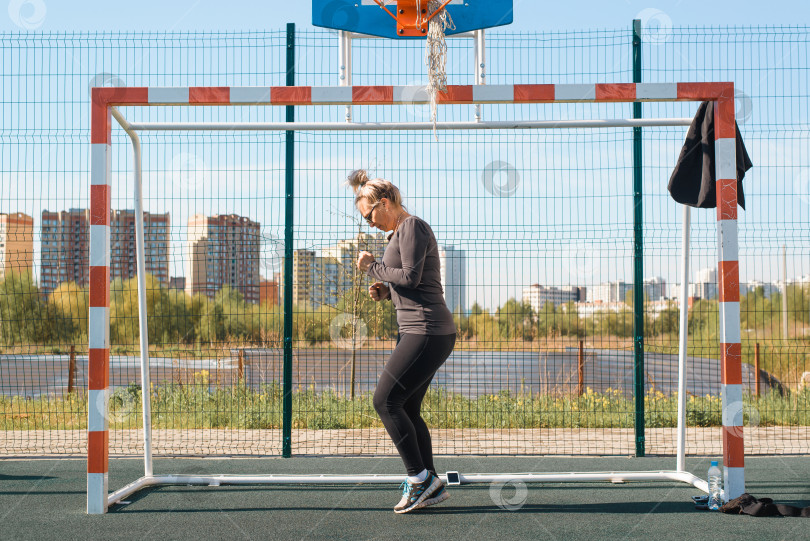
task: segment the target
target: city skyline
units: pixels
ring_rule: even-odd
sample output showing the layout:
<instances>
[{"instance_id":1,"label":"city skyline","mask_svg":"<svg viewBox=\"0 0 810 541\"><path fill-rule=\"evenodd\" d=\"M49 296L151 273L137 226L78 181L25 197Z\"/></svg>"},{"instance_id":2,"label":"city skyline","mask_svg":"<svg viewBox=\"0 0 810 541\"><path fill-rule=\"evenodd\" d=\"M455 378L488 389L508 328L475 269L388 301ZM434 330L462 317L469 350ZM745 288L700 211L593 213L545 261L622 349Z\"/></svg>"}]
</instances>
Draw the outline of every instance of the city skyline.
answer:
<instances>
[{"instance_id":1,"label":"city skyline","mask_svg":"<svg viewBox=\"0 0 810 541\"><path fill-rule=\"evenodd\" d=\"M260 270L278 269L284 264L278 253L261 253L261 223L234 214L208 216L196 215L189 220L186 244L189 274L170 277L168 255L170 215L144 212L145 228L146 269L165 286L182 289L191 295L202 293L211 298L226 284L240 292L248 302L257 303L271 298L277 304L283 291L283 272L270 272L265 276ZM352 274L345 271L352 268L359 249L369 250L380 260L385 248L384 233L361 233L349 239L343 239L317 250L294 250L294 304L308 303L313 306L334 305L351 284ZM72 208L66 211L42 211L41 235L44 246L40 267L45 270L39 287L47 295L64 282L74 282L83 287L88 283L89 210ZM547 285L536 282L522 288L521 300L538 312L546 301L558 305L573 301L579 304L598 303L609 305L623 303L633 286L632 282L616 280L586 286L581 284ZM32 246L35 233L35 220L23 213L1 213L0 218L0 271L33 269L34 262ZM128 279L136 276L134 210L112 210L110 247L111 279ZM467 305L466 252L450 245L440 244L441 275L446 300L453 311L467 313L476 300ZM717 270L711 266L696 270L689 284L689 298L713 299L717 297ZM680 301L680 284L674 282L668 295L666 279L656 276L644 281L645 300L650 303L666 300ZM761 287L767 298L785 286L781 281L753 280L740 282L741 297ZM810 275L788 278L788 284L810 283ZM182 280L183 287L177 288L177 279Z\"/></svg>"},{"instance_id":2,"label":"city skyline","mask_svg":"<svg viewBox=\"0 0 810 541\"><path fill-rule=\"evenodd\" d=\"M439 213L441 200L433 202L426 196L407 201L409 211L425 218L432 226L440 242L454 245L468 254L468 305L475 301L484 306L501 306L509 297L520 298L522 288L531 283L542 283L561 286L583 284L589 285L632 278L632 255L624 244L613 244L602 238L583 240L574 238L570 241L544 236L544 225L531 223L528 237L522 239L502 236L500 245L511 244L524 251L535 245L546 254L536 258L527 253L509 251L514 260L505 262L500 271L488 261L490 253L499 247L485 232L487 228L498 227L505 235L514 228L513 218L505 218L502 226L488 219L479 228L447 222ZM325 222L316 235L309 233L306 224L296 227L295 249L316 249L336 241L344 234L355 228L356 224L335 223L330 214L341 214L344 207L353 212L350 199L337 201L331 193L319 200L298 202L301 211L296 214L306 221L317 215L318 223ZM177 195L168 194L167 204L153 205L160 209L180 209L180 218L176 219L177 212L164 210L172 215L174 224L169 233L169 275L185 275L185 242L183 232L184 215L201 210L216 209L218 202L201 193L205 206L195 202L188 212L184 212ZM268 208L262 210L263 200L251 200L240 192L232 197L241 204L225 206L243 210L235 214L250 215L262 223L261 236L263 240L271 239L283 253L283 225L277 222L282 210L273 198L266 201ZM757 250L758 256L740 254L740 282L756 281L775 282L782 274L781 246L774 246L768 251ZM707 213L693 212L693 255L690 264L691 268L702 268L714 263L714 233ZM679 259L677 247L673 247L665 254L645 256L645 275L661 276L670 284L677 283L679 276ZM800 276L806 273L800 254L788 252L788 274ZM35 228L33 242L35 251L33 276L40 279L41 241L39 230ZM645 234L645 243L655 248L663 239L654 227L651 238ZM511 198L506 198L500 205L512 205ZM571 222L569 218L560 228L569 228ZM274 248L263 249L263 255Z\"/></svg>"}]
</instances>

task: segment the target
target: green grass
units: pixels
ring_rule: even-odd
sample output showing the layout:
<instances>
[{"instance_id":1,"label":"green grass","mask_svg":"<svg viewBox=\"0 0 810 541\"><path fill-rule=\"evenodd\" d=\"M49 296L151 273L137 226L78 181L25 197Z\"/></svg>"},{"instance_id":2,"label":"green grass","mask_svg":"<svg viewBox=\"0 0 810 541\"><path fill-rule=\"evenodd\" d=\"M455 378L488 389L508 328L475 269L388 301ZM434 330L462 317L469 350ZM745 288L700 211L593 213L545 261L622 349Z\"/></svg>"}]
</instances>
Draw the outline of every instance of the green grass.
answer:
<instances>
[{"instance_id":1,"label":"green grass","mask_svg":"<svg viewBox=\"0 0 810 541\"><path fill-rule=\"evenodd\" d=\"M599 394L588 388L582 396L550 395L503 391L497 394L470 398L438 388L427 392L422 412L430 428L632 428L634 424L634 400L613 389ZM206 370L195 373L193 383L151 385L153 428L160 429L231 428L236 429L279 429L282 425L282 387L277 383L254 390L243 386L211 387ZM360 394L353 400L332 390L317 392L312 388L293 391L293 428L322 429L347 429L383 427L373 407L371 393ZM74 394L27 399L20 397L0 397L0 430L87 429L87 395ZM759 398L746 396L744 400L744 424L764 426L810 426L810 389L781 396L773 391ZM140 428L141 386L132 384L114 391L109 401L110 429ZM645 398L645 425L650 428L677 426L677 397L653 390ZM687 426L711 427L722 425L720 396L689 396L687 402Z\"/></svg>"}]
</instances>

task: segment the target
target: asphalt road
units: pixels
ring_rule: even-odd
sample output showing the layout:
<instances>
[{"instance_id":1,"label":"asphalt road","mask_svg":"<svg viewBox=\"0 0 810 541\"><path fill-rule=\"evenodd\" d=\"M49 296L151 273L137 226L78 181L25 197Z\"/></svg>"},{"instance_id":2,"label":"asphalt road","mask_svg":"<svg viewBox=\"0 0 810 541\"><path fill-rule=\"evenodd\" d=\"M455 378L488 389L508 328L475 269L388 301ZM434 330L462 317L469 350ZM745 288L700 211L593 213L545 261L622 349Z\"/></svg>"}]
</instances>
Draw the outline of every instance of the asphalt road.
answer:
<instances>
[{"instance_id":1,"label":"asphalt road","mask_svg":"<svg viewBox=\"0 0 810 541\"><path fill-rule=\"evenodd\" d=\"M470 397L502 391L563 394L576 392L578 384L576 349L562 352L455 351L437 374L433 382L449 391ZM59 395L67 391L69 356L65 355L0 355L0 394L34 397L50 394ZM319 391L330 387L342 392L349 389L353 358L351 350L314 348L294 350L293 381L295 388L314 388ZM629 395L633 388L633 352L621 350L585 349L584 385L598 392L614 388ZM194 360L166 358L150 358L151 379L156 383L171 381L192 382L195 373L206 369L211 385L230 385L237 376L237 358L235 354L227 357ZM283 353L281 349L246 349L244 372L246 384L254 388L282 380ZM720 394L720 360L689 356L687 364L687 391L693 395ZM677 391L678 355L645 353L646 389L654 388L666 394ZM355 391L361 393L373 390L389 353L385 350L360 349L355 354ZM140 381L139 357L113 355L110 364L110 385L114 388ZM87 388L87 356L77 356L74 384L77 388ZM752 365L742 364L743 388L753 391L755 374ZM767 392L769 385L768 374L760 374L761 392Z\"/></svg>"}]
</instances>

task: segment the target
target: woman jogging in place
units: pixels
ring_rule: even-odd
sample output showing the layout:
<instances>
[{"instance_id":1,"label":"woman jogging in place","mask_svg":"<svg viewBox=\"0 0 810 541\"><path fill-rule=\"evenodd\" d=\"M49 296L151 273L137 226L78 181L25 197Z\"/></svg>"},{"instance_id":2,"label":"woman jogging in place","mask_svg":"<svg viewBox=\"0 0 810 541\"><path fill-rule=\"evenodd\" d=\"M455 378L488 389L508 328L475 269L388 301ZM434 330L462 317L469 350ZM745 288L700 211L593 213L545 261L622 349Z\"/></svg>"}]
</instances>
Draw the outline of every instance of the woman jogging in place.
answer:
<instances>
[{"instance_id":1,"label":"woman jogging in place","mask_svg":"<svg viewBox=\"0 0 810 541\"><path fill-rule=\"evenodd\" d=\"M430 226L423 220L409 214L403 206L399 190L390 182L380 178L370 180L364 170L356 170L348 177L347 184L356 192L355 205L370 226L386 231L392 231L382 262L376 261L370 252L360 252L357 263L359 269L379 281L369 287L370 295L375 302L390 298L396 308L399 339L385 366L376 388L373 402L407 469L408 476L403 485L402 499L393 509L398 513L404 513L446 500L449 496L434 467L430 433L420 414L421 404L432 378L453 350L456 338L456 329L452 316L445 303L440 277L440 262L437 243Z\"/></svg>"}]
</instances>

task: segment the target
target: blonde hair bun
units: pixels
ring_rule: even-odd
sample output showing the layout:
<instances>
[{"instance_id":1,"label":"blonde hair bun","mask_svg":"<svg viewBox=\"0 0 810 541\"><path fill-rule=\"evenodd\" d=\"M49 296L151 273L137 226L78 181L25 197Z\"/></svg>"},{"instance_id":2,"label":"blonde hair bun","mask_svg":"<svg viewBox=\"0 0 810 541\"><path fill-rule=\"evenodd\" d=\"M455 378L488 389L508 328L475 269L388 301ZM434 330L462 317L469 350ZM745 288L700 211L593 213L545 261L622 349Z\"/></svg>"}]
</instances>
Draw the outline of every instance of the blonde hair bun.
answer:
<instances>
[{"instance_id":1,"label":"blonde hair bun","mask_svg":"<svg viewBox=\"0 0 810 541\"><path fill-rule=\"evenodd\" d=\"M358 169L351 172L348 177L346 181L346 185L350 186L356 194L368 181L369 183L369 178L366 170L362 169Z\"/></svg>"},{"instance_id":2,"label":"blonde hair bun","mask_svg":"<svg viewBox=\"0 0 810 541\"><path fill-rule=\"evenodd\" d=\"M384 198L388 198L395 206L400 206L407 211L402 202L402 197L397 187L389 181L381 178L369 179L366 169L358 169L351 172L346 179L345 184L353 189L355 196L355 206L362 199L367 200L371 205Z\"/></svg>"}]
</instances>

